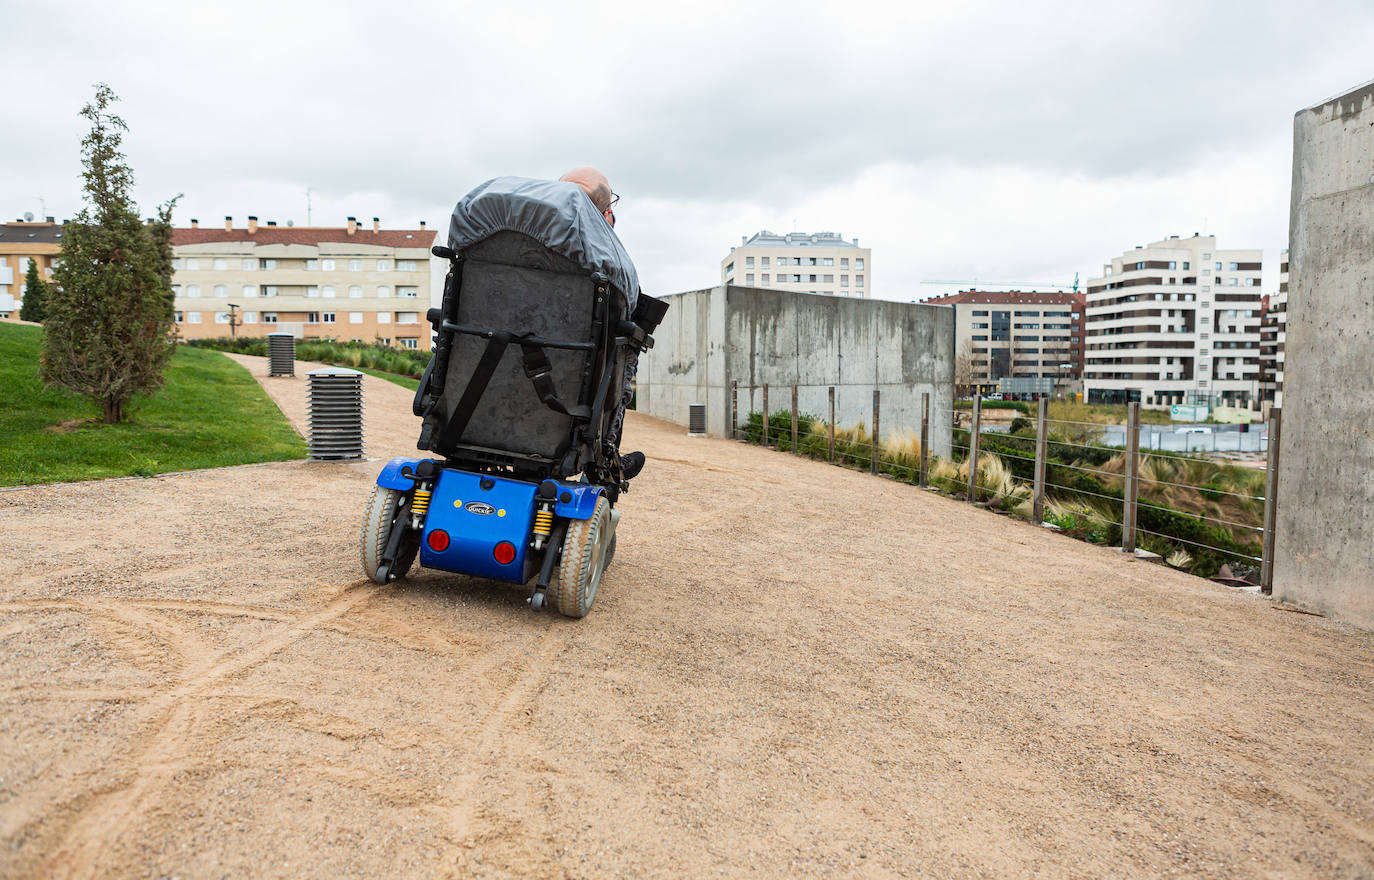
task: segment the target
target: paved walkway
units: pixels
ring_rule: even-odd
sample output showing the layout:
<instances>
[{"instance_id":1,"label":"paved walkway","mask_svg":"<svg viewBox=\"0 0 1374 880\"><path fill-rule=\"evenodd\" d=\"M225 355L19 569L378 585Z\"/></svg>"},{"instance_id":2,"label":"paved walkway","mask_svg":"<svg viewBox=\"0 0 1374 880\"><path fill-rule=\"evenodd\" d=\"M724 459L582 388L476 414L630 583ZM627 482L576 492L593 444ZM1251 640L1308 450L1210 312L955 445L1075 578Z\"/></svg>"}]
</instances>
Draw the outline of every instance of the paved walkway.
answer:
<instances>
[{"instance_id":1,"label":"paved walkway","mask_svg":"<svg viewBox=\"0 0 1374 880\"><path fill-rule=\"evenodd\" d=\"M889 877L1370 877L1374 859L1374 636L893 482L723 440L687 439L684 428L631 414L626 442L651 458L624 503L618 554L591 615L580 623L527 611L523 591L432 571L380 588L361 578L356 544L363 505L383 458L411 451L417 430L406 389L366 377L367 463L300 462L0 493L0 557L11 562L0 595L0 876L62 876ZM304 377L267 380L262 359L241 358L298 425L305 415Z\"/></svg>"}]
</instances>

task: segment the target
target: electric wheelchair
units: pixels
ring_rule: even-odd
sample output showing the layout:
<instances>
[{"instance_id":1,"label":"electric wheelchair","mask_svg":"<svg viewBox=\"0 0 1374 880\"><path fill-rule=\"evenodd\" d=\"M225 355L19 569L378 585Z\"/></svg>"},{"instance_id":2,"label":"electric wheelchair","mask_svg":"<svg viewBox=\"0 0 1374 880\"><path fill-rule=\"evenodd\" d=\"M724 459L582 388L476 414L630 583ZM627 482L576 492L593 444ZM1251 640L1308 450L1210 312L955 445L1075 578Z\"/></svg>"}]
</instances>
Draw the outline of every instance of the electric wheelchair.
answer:
<instances>
[{"instance_id":1,"label":"electric wheelchair","mask_svg":"<svg viewBox=\"0 0 1374 880\"><path fill-rule=\"evenodd\" d=\"M441 306L426 313L435 333L434 353L415 394L413 409L421 421L418 448L431 457L393 459L381 470L362 522L361 559L365 574L379 584L402 578L417 559L423 567L530 586L529 604L535 611L548 606L577 619L589 613L604 571L615 555L619 495L628 489L611 428L638 354L653 346L652 334L668 304L641 294L633 265L610 226L575 184L509 177L490 180L458 202L445 245L431 251L449 262Z\"/></svg>"}]
</instances>

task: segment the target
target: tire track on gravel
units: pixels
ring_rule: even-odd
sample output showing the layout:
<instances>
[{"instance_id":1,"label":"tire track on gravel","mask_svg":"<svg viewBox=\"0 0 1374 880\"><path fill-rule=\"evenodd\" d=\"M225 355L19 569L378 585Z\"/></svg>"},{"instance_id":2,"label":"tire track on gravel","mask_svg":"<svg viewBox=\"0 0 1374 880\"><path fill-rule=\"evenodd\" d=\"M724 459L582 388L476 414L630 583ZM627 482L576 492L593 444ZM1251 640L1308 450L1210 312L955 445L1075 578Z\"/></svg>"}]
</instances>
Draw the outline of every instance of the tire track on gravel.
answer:
<instances>
[{"instance_id":1,"label":"tire track on gravel","mask_svg":"<svg viewBox=\"0 0 1374 880\"><path fill-rule=\"evenodd\" d=\"M141 723L148 728L135 752L125 760L133 764L132 779L93 798L74 818L60 843L46 861L43 875L67 877L94 877L98 872L101 854L107 852L118 837L136 823L154 797L186 763L199 700L210 686L259 664L286 647L368 601L385 588L363 580L351 586L318 611L304 616L254 645L227 657L223 651L205 661L179 684L145 704L144 713L152 717Z\"/></svg>"}]
</instances>

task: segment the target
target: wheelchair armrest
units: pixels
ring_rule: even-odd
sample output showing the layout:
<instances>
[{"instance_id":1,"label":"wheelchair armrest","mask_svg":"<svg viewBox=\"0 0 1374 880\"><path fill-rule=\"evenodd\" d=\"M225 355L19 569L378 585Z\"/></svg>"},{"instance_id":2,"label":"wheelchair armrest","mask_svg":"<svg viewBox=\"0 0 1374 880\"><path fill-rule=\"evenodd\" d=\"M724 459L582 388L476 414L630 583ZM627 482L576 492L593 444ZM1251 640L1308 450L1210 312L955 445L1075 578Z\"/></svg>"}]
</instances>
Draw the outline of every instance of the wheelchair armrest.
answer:
<instances>
[{"instance_id":1,"label":"wheelchair armrest","mask_svg":"<svg viewBox=\"0 0 1374 880\"><path fill-rule=\"evenodd\" d=\"M632 321L644 330L646 334L651 333L663 319L669 307L668 302L640 293L632 318Z\"/></svg>"}]
</instances>

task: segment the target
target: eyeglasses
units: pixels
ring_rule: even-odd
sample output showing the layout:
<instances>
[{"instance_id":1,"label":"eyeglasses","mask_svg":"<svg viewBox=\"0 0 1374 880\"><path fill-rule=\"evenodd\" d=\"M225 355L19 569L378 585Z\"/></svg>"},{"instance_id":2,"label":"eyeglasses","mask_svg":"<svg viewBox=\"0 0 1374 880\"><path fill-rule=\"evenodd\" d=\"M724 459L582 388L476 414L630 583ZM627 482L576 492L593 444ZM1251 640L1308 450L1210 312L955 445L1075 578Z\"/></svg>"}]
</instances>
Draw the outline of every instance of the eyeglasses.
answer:
<instances>
[{"instance_id":1,"label":"eyeglasses","mask_svg":"<svg viewBox=\"0 0 1374 880\"><path fill-rule=\"evenodd\" d=\"M612 193L612 197L607 209L614 208L618 203L620 199L619 195L613 192Z\"/></svg>"}]
</instances>

